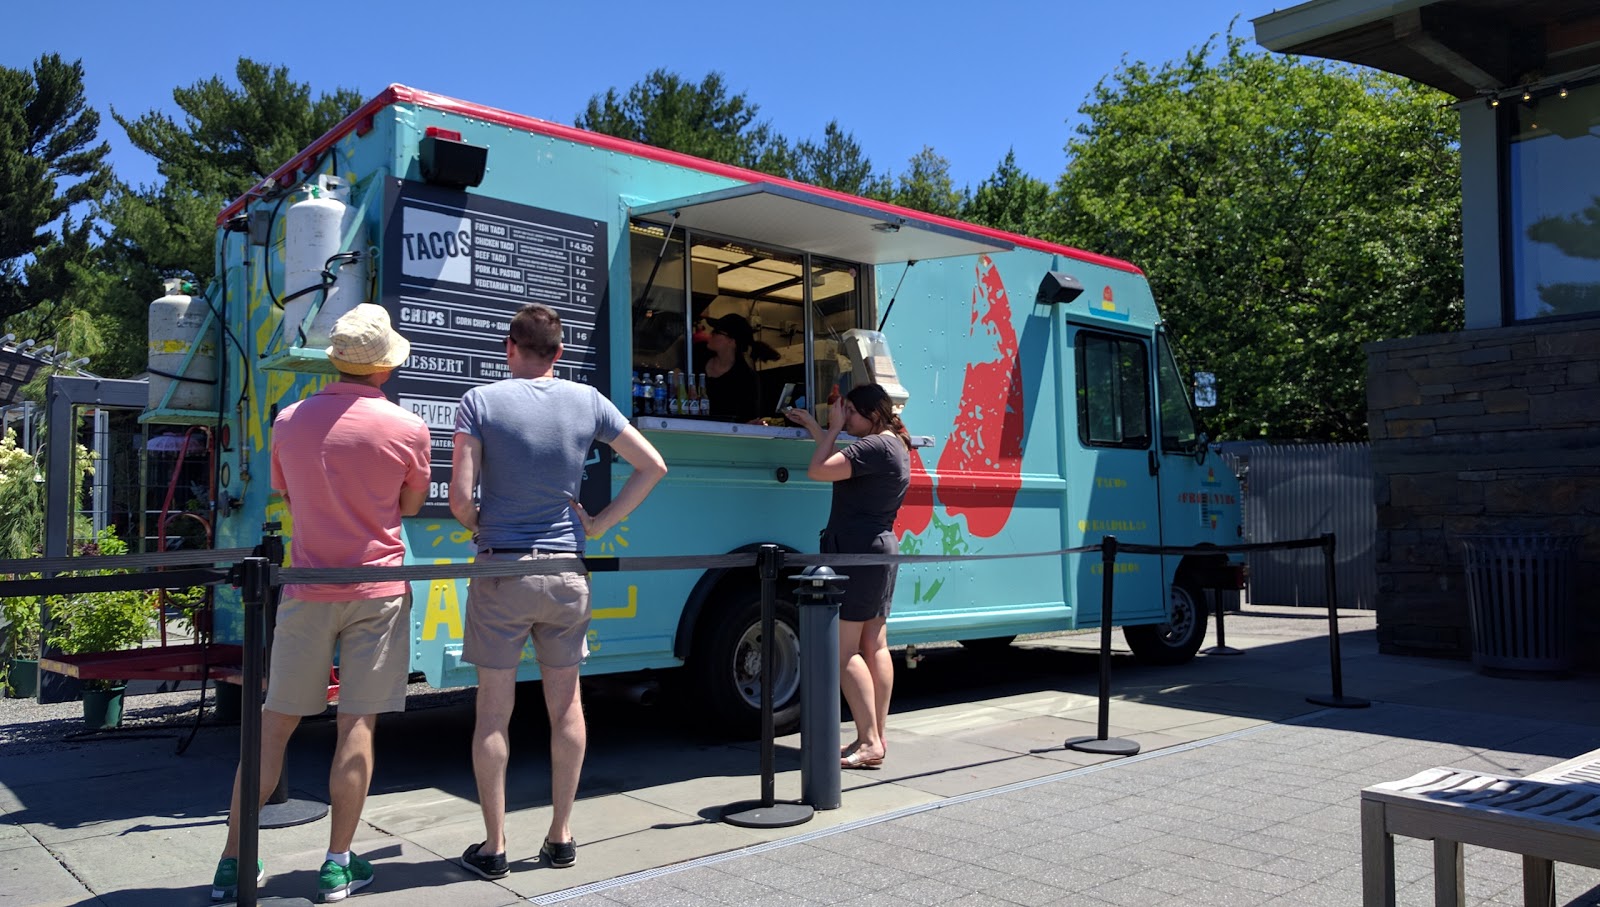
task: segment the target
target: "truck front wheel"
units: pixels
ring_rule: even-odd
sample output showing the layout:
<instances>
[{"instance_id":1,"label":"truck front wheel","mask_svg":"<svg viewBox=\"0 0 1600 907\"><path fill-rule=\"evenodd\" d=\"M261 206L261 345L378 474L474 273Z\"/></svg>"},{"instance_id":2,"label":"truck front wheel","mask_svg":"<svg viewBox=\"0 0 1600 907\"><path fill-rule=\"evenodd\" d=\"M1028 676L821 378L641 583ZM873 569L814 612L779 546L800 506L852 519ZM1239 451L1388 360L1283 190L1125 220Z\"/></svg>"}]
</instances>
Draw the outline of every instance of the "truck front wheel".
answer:
<instances>
[{"instance_id":1,"label":"truck front wheel","mask_svg":"<svg viewBox=\"0 0 1600 907\"><path fill-rule=\"evenodd\" d=\"M690 663L699 704L693 706L712 728L724 733L746 739L760 735L762 630L760 593L752 590L736 597L727 607L709 613ZM773 715L776 735L784 735L798 729L800 709L800 655L797 610L793 603L779 597L775 614L773 681Z\"/></svg>"},{"instance_id":2,"label":"truck front wheel","mask_svg":"<svg viewBox=\"0 0 1600 907\"><path fill-rule=\"evenodd\" d=\"M1125 639L1135 656L1145 663L1159 665L1173 665L1187 662L1192 659L1203 643L1206 634L1207 612L1203 593L1190 582L1180 579L1171 586L1168 620L1163 623L1125 626L1123 630Z\"/></svg>"}]
</instances>

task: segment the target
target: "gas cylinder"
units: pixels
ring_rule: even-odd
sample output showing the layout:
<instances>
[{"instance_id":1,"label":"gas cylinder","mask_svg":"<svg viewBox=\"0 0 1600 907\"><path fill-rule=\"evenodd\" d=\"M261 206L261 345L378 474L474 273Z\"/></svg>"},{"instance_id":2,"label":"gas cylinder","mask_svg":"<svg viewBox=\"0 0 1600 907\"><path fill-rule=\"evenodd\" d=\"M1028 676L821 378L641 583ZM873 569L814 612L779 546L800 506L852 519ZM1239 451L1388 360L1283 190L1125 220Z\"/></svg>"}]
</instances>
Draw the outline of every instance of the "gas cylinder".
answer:
<instances>
[{"instance_id":1,"label":"gas cylinder","mask_svg":"<svg viewBox=\"0 0 1600 907\"><path fill-rule=\"evenodd\" d=\"M350 187L341 177L321 173L297 192L301 197L289 206L284 221L284 290L283 333L285 346L319 349L329 346L329 333L338 318L366 300L368 289L368 242L365 224L357 224L358 213L349 205ZM356 252L354 260L333 259L344 252ZM313 305L319 305L309 324L304 323ZM326 269L336 278L329 284L324 275Z\"/></svg>"},{"instance_id":2,"label":"gas cylinder","mask_svg":"<svg viewBox=\"0 0 1600 907\"><path fill-rule=\"evenodd\" d=\"M164 295L150 304L148 319L149 406L153 409L161 406L169 388L174 388L163 409L214 411L218 408L217 367L217 345L214 336L202 336L201 332L208 309L206 299L186 294L187 285L178 280L166 280Z\"/></svg>"}]
</instances>

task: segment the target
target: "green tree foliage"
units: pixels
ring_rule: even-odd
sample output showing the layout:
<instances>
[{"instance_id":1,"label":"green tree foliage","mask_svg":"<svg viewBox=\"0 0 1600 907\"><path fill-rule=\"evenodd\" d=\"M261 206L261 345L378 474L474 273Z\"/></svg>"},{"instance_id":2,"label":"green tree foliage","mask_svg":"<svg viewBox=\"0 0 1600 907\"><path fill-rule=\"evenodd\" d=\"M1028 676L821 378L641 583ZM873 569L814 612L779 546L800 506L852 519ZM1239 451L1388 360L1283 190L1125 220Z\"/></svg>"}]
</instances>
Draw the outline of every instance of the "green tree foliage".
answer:
<instances>
[{"instance_id":1,"label":"green tree foliage","mask_svg":"<svg viewBox=\"0 0 1600 907\"><path fill-rule=\"evenodd\" d=\"M1386 74L1245 51L1243 40L1229 34L1219 50L1210 42L1159 68L1127 63L1100 83L1080 110L1086 119L1067 146L1072 162L1058 183L1054 235L1067 243L1130 259L1146 271L1186 367L1217 373L1221 404L1209 420L1213 435L1340 440L1365 439L1365 360L1362 343L1460 328L1462 316L1458 121L1444 94Z\"/></svg>"},{"instance_id":2,"label":"green tree foliage","mask_svg":"<svg viewBox=\"0 0 1600 907\"><path fill-rule=\"evenodd\" d=\"M360 93L343 89L314 96L309 84L292 81L287 70L241 57L235 69L236 87L215 76L173 91L174 100L183 114L182 122L154 109L132 119L113 113L135 147L155 158L160 181L150 186L118 185L103 213L109 227L100 274L94 278L93 308L98 320L125 326L119 334L106 337L107 351L94 361L103 374L127 374L144 367L145 311L149 301L161 295L161 279L178 276L203 287L215 275L214 244L217 214L361 105Z\"/></svg>"},{"instance_id":3,"label":"green tree foliage","mask_svg":"<svg viewBox=\"0 0 1600 907\"><path fill-rule=\"evenodd\" d=\"M793 165L793 154L782 137L773 132L768 122L756 120L760 109L743 92L730 95L722 74L710 71L698 85L664 69L656 69L621 95L613 87L603 95L594 95L575 122L581 128L729 164L783 173Z\"/></svg>"},{"instance_id":4,"label":"green tree foliage","mask_svg":"<svg viewBox=\"0 0 1600 907\"><path fill-rule=\"evenodd\" d=\"M90 251L88 215L72 216L71 208L100 201L112 178L104 159L109 150L105 142L96 143L100 115L86 105L81 61L67 63L57 54L44 54L27 71L0 66L0 321L44 303L60 301L72 288L71 268L87 260Z\"/></svg>"},{"instance_id":5,"label":"green tree foliage","mask_svg":"<svg viewBox=\"0 0 1600 907\"><path fill-rule=\"evenodd\" d=\"M872 194L904 207L929 213L954 217L959 216L968 199L966 188L957 190L950 175L948 159L938 154L929 146L924 146L922 150L910 158L907 170L894 179L892 191L883 192L888 179L881 179Z\"/></svg>"},{"instance_id":6,"label":"green tree foliage","mask_svg":"<svg viewBox=\"0 0 1600 907\"><path fill-rule=\"evenodd\" d=\"M993 175L983 181L964 206L961 213L963 219L1024 235L1038 235L1045 229L1050 202L1050 190L1047 184L1026 174L1016 163L1014 151L1009 150Z\"/></svg>"},{"instance_id":7,"label":"green tree foliage","mask_svg":"<svg viewBox=\"0 0 1600 907\"><path fill-rule=\"evenodd\" d=\"M795 144L793 165L788 172L778 174L812 185L858 195L868 191L872 184L872 164L850 132L844 131L835 118L825 126L823 139L820 143L805 139Z\"/></svg>"}]
</instances>

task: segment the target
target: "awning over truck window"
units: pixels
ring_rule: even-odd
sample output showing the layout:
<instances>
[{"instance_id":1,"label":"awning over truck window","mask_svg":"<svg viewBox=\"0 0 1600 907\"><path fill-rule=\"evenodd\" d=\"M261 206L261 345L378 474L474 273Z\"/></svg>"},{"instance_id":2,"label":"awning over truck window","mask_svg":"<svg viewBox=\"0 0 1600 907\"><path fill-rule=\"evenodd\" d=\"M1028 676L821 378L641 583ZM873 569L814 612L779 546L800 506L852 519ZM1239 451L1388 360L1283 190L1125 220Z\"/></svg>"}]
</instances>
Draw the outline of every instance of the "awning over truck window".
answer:
<instances>
[{"instance_id":1,"label":"awning over truck window","mask_svg":"<svg viewBox=\"0 0 1600 907\"><path fill-rule=\"evenodd\" d=\"M947 224L923 220L907 213L882 210L864 204L777 184L757 183L631 208L634 218L666 226L676 219L677 227L872 265L1013 250L1013 243Z\"/></svg>"}]
</instances>

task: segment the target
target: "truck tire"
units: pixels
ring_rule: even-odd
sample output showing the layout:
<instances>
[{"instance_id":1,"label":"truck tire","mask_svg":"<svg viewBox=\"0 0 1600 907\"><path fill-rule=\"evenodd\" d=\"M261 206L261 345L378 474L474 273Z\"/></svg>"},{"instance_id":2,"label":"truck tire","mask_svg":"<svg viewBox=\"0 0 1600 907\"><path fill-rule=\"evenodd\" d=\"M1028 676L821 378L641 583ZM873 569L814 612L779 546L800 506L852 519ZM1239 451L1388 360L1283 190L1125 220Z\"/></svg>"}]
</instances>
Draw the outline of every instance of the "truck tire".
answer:
<instances>
[{"instance_id":1,"label":"truck tire","mask_svg":"<svg viewBox=\"0 0 1600 907\"><path fill-rule=\"evenodd\" d=\"M1162 665L1184 664L1192 659L1204 641L1207 625L1207 610L1202 592L1187 580L1180 578L1171 587L1168 620L1161 623L1124 626L1123 633L1126 641L1136 657L1145 664Z\"/></svg>"},{"instance_id":2,"label":"truck tire","mask_svg":"<svg viewBox=\"0 0 1600 907\"><path fill-rule=\"evenodd\" d=\"M697 712L696 716L715 732L742 740L760 737L761 604L759 591L749 589L738 594L723 607L707 612L691 663L695 695L689 707ZM797 607L779 594L775 617L773 696L775 734L782 735L798 730L800 714L800 663Z\"/></svg>"}]
</instances>

